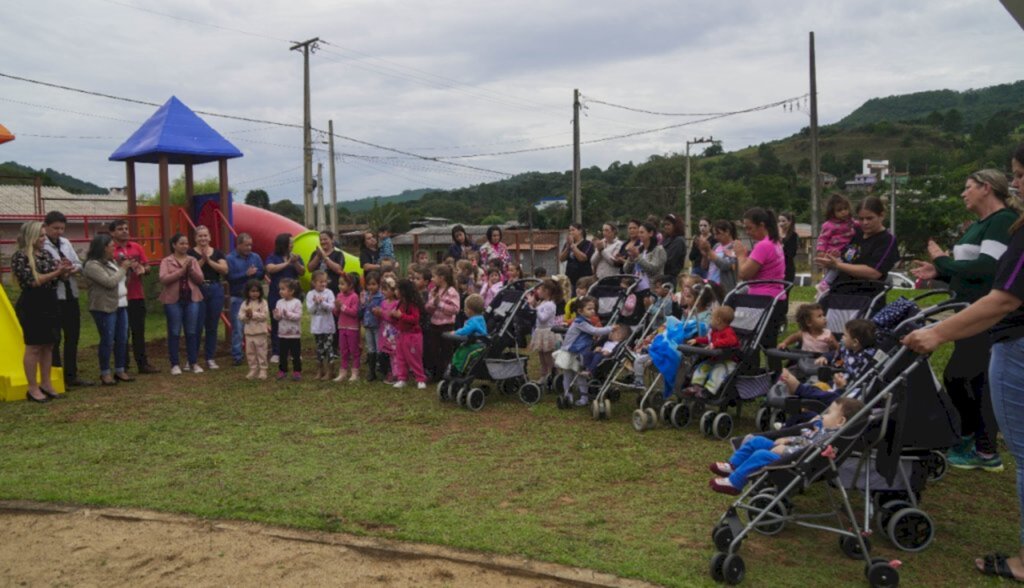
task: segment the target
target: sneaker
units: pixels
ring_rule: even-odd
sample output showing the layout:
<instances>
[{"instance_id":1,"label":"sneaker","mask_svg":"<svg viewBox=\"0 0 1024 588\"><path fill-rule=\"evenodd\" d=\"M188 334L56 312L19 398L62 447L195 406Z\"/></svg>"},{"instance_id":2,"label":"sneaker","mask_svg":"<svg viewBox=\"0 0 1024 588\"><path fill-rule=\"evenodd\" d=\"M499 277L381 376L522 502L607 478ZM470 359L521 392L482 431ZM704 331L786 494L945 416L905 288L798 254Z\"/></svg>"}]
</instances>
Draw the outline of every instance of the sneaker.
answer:
<instances>
[{"instance_id":1,"label":"sneaker","mask_svg":"<svg viewBox=\"0 0 1024 588\"><path fill-rule=\"evenodd\" d=\"M576 406L581 407L586 406L590 403L589 396L587 395L582 395L575 403Z\"/></svg>"},{"instance_id":2,"label":"sneaker","mask_svg":"<svg viewBox=\"0 0 1024 588\"><path fill-rule=\"evenodd\" d=\"M177 365L173 365L170 370L170 374L173 376L177 376L182 374L182 368Z\"/></svg>"},{"instance_id":3,"label":"sneaker","mask_svg":"<svg viewBox=\"0 0 1024 588\"><path fill-rule=\"evenodd\" d=\"M300 381L301 379L301 372L296 371L292 373L291 378L294 381Z\"/></svg>"},{"instance_id":4,"label":"sneaker","mask_svg":"<svg viewBox=\"0 0 1024 588\"><path fill-rule=\"evenodd\" d=\"M728 478L713 478L709 481L709 485L712 490L719 493L730 495L739 495L741 491L730 483Z\"/></svg>"},{"instance_id":5,"label":"sneaker","mask_svg":"<svg viewBox=\"0 0 1024 588\"><path fill-rule=\"evenodd\" d=\"M204 371L199 364L194 364L192 367L192 372L196 374L203 373Z\"/></svg>"},{"instance_id":6,"label":"sneaker","mask_svg":"<svg viewBox=\"0 0 1024 588\"><path fill-rule=\"evenodd\" d=\"M207 365L209 370L215 370L219 369L219 365L212 359L207 361Z\"/></svg>"},{"instance_id":7,"label":"sneaker","mask_svg":"<svg viewBox=\"0 0 1024 588\"><path fill-rule=\"evenodd\" d=\"M417 389L422 390L423 390L427 388L427 384L424 382L418 382L417 385Z\"/></svg>"},{"instance_id":8,"label":"sneaker","mask_svg":"<svg viewBox=\"0 0 1024 588\"><path fill-rule=\"evenodd\" d=\"M729 476L733 471L731 464L727 462L714 462L709 465L709 470L713 473L725 477Z\"/></svg>"},{"instance_id":9,"label":"sneaker","mask_svg":"<svg viewBox=\"0 0 1024 588\"><path fill-rule=\"evenodd\" d=\"M403 380L397 380L392 386L395 388L403 388L406 386L406 382Z\"/></svg>"},{"instance_id":10,"label":"sneaker","mask_svg":"<svg viewBox=\"0 0 1024 588\"><path fill-rule=\"evenodd\" d=\"M974 435L963 436L958 444L949 450L946 457L951 461L954 459L961 460L966 459L974 450L975 444Z\"/></svg>"},{"instance_id":11,"label":"sneaker","mask_svg":"<svg viewBox=\"0 0 1024 588\"><path fill-rule=\"evenodd\" d=\"M990 472L1000 472L1004 470L1004 466L999 455L997 454L987 458L981 456L973 450L964 455L948 455L949 464L953 467L961 469L979 469Z\"/></svg>"},{"instance_id":12,"label":"sneaker","mask_svg":"<svg viewBox=\"0 0 1024 588\"><path fill-rule=\"evenodd\" d=\"M286 375L287 374L283 371L279 371L277 374L276 379L277 380L279 381L285 379Z\"/></svg>"},{"instance_id":13,"label":"sneaker","mask_svg":"<svg viewBox=\"0 0 1024 588\"><path fill-rule=\"evenodd\" d=\"M280 360L279 355L275 354L270 357L269 363L270 363L274 364L279 363Z\"/></svg>"}]
</instances>

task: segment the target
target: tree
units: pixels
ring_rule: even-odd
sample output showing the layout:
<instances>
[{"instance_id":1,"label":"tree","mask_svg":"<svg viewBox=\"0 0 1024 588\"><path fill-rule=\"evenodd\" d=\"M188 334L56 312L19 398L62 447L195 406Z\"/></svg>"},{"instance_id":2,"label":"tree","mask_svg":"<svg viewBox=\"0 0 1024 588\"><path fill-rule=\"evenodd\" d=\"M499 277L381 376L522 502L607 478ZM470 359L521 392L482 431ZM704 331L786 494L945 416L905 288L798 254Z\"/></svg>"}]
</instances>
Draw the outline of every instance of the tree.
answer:
<instances>
[{"instance_id":1,"label":"tree","mask_svg":"<svg viewBox=\"0 0 1024 588\"><path fill-rule=\"evenodd\" d=\"M268 193L261 189L256 189L248 192L245 198L245 204L258 207L270 210L270 202Z\"/></svg>"},{"instance_id":2,"label":"tree","mask_svg":"<svg viewBox=\"0 0 1024 588\"><path fill-rule=\"evenodd\" d=\"M169 188L169 200L171 205L176 206L186 206L185 176L183 171L182 174L172 182ZM220 183L218 178L212 177L193 182L193 195L219 193L220 189ZM139 199L149 204L159 204L159 193L151 195L144 193ZM235 191L229 187L230 193Z\"/></svg>"},{"instance_id":3,"label":"tree","mask_svg":"<svg viewBox=\"0 0 1024 588\"><path fill-rule=\"evenodd\" d=\"M950 110L945 114L941 128L945 131L951 133L959 133L963 132L964 120L962 113L955 108Z\"/></svg>"},{"instance_id":4,"label":"tree","mask_svg":"<svg viewBox=\"0 0 1024 588\"><path fill-rule=\"evenodd\" d=\"M302 207L287 199L285 200L277 201L270 205L269 210L286 217L301 224L304 223L304 212Z\"/></svg>"},{"instance_id":5,"label":"tree","mask_svg":"<svg viewBox=\"0 0 1024 588\"><path fill-rule=\"evenodd\" d=\"M703 151L703 157L711 157L721 155L724 153L724 149L721 144L722 143L713 143Z\"/></svg>"}]
</instances>

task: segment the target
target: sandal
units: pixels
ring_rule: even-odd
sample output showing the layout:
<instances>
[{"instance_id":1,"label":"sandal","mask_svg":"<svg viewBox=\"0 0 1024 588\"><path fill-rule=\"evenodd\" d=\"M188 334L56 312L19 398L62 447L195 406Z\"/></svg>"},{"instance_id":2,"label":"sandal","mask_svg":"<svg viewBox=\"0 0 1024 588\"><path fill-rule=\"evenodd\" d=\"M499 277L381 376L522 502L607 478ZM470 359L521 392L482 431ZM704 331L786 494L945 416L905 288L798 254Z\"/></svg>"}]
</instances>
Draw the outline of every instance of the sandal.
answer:
<instances>
[{"instance_id":1,"label":"sandal","mask_svg":"<svg viewBox=\"0 0 1024 588\"><path fill-rule=\"evenodd\" d=\"M1010 568L1007 560L1007 556L998 553L985 555L983 559L983 567L979 570L983 575L1000 577L1020 582L1024 582L1024 580L1016 577Z\"/></svg>"}]
</instances>

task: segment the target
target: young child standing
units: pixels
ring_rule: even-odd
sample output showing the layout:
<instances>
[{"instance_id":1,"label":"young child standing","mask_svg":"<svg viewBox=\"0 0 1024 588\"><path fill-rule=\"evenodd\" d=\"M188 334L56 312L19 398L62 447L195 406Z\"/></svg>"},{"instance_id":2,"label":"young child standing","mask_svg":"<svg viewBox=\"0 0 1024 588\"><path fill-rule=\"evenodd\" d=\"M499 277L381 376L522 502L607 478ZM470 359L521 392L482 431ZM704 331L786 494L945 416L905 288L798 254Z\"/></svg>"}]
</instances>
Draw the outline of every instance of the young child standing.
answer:
<instances>
[{"instance_id":1,"label":"young child standing","mask_svg":"<svg viewBox=\"0 0 1024 588\"><path fill-rule=\"evenodd\" d=\"M537 352L539 360L541 380L546 381L554 367L552 353L559 347L560 341L559 335L553 332L552 327L561 325L561 319L557 315L557 308L561 302L561 289L552 279L547 279L536 288L533 302L535 306L536 319L530 342L530 349Z\"/></svg>"},{"instance_id":2,"label":"young child standing","mask_svg":"<svg viewBox=\"0 0 1024 588\"><path fill-rule=\"evenodd\" d=\"M565 324L570 325L575 318L575 314L572 310L577 300L587 295L590 288L596 281L595 276L585 276L577 280L575 296L571 298L565 303L564 320Z\"/></svg>"},{"instance_id":3,"label":"young child standing","mask_svg":"<svg viewBox=\"0 0 1024 588\"><path fill-rule=\"evenodd\" d=\"M297 381L301 379L301 332L302 302L296 298L298 287L297 280L286 278L280 281L279 291L280 297L273 312L273 316L278 322L279 350L279 371L277 375L277 380L282 380L287 376L289 364L288 359L290 355L293 360L292 380Z\"/></svg>"},{"instance_id":4,"label":"young child standing","mask_svg":"<svg viewBox=\"0 0 1024 588\"><path fill-rule=\"evenodd\" d=\"M382 277L380 284L382 296L381 306L370 310L379 321L377 348L382 379L387 383L392 383L394 379L394 363L393 358L395 354L398 337L398 332L393 321L392 314L398 306L397 289L396 281L390 277Z\"/></svg>"},{"instance_id":5,"label":"young child standing","mask_svg":"<svg viewBox=\"0 0 1024 588\"><path fill-rule=\"evenodd\" d=\"M373 309L379 309L383 301L383 296L380 291L379 276L376 272L366 272L364 279L365 287L360 296L360 319L363 329L363 338L367 355L368 375L368 381L375 381L377 377L378 363L378 340L380 320ZM382 370L380 376L385 377L387 373Z\"/></svg>"},{"instance_id":6,"label":"young child standing","mask_svg":"<svg viewBox=\"0 0 1024 588\"><path fill-rule=\"evenodd\" d=\"M395 349L394 362L395 388L403 388L406 384L406 379L410 370L417 382L417 389L426 389L426 377L422 364L423 340L419 317L425 312L420 295L410 280L401 280L398 284L398 305L391 313L391 318L398 333Z\"/></svg>"},{"instance_id":7,"label":"young child standing","mask_svg":"<svg viewBox=\"0 0 1024 588\"><path fill-rule=\"evenodd\" d=\"M382 262L386 260L395 263L396 261L391 231L389 226L381 226L379 229L378 237L380 259Z\"/></svg>"},{"instance_id":8,"label":"young child standing","mask_svg":"<svg viewBox=\"0 0 1024 588\"><path fill-rule=\"evenodd\" d=\"M816 246L817 255L827 255L840 256L852 240L855 234L856 224L852 217L852 207L850 202L844 195L836 193L831 196L826 207L826 219L821 228ZM819 293L825 293L838 275L838 269L829 269L817 286Z\"/></svg>"},{"instance_id":9,"label":"young child standing","mask_svg":"<svg viewBox=\"0 0 1024 588\"><path fill-rule=\"evenodd\" d=\"M251 379L257 377L264 381L267 377L268 362L267 360L270 331L269 322L270 315L267 302L263 298L263 291L262 284L257 280L250 280L246 285L245 292L246 298L239 310L238 318L242 325L245 342L246 355L249 368L246 378Z\"/></svg>"},{"instance_id":10,"label":"young child standing","mask_svg":"<svg viewBox=\"0 0 1024 588\"><path fill-rule=\"evenodd\" d=\"M593 297L585 296L576 300L574 311L576 317L566 334L561 345L561 350L579 356L581 365L585 365L595 345L595 338L608 335L613 327L595 327L592 320L597 313L597 301ZM585 406L589 404L588 381L586 377L577 378L580 395L576 402L576 406ZM563 392L567 399L571 399L570 388L572 378L570 373L566 373L563 382L564 388Z\"/></svg>"},{"instance_id":11,"label":"young child standing","mask_svg":"<svg viewBox=\"0 0 1024 588\"><path fill-rule=\"evenodd\" d=\"M736 367L736 362L730 357L726 356L719 358L710 358L701 362L695 367L691 381L691 385L684 391L684 395L693 396L700 394L702 390L707 390L710 394L716 392L724 380ZM738 349L740 345L739 338L730 325L735 317L734 309L724 305L714 309L711 314L709 335L705 337L699 337L690 340L690 345L706 345L711 349Z\"/></svg>"},{"instance_id":12,"label":"young child standing","mask_svg":"<svg viewBox=\"0 0 1024 588\"><path fill-rule=\"evenodd\" d=\"M311 313L310 326L311 332L314 336L318 369L315 380L328 379L333 370L331 366L336 355L333 345L333 338L335 331L335 322L333 313L335 298L333 292L327 288L328 279L326 273L322 270L317 270L313 272L311 280L313 288L306 296L306 309Z\"/></svg>"},{"instance_id":13,"label":"young child standing","mask_svg":"<svg viewBox=\"0 0 1024 588\"><path fill-rule=\"evenodd\" d=\"M434 268L432 279L433 288L428 295L424 309L429 316L429 321L423 337L423 360L425 373L435 379L440 379L451 360L454 350L451 342L443 338L442 334L454 330L456 318L460 311L461 305L460 295L454 286L452 271L446 266L442 265Z\"/></svg>"},{"instance_id":14,"label":"young child standing","mask_svg":"<svg viewBox=\"0 0 1024 588\"><path fill-rule=\"evenodd\" d=\"M339 281L339 292L335 300L335 309L337 316L339 363L339 372L334 381L341 382L345 380L350 365L352 371L348 381L357 381L360 365L360 350L359 337L360 331L359 310L358 277L351 274L341 274Z\"/></svg>"}]
</instances>

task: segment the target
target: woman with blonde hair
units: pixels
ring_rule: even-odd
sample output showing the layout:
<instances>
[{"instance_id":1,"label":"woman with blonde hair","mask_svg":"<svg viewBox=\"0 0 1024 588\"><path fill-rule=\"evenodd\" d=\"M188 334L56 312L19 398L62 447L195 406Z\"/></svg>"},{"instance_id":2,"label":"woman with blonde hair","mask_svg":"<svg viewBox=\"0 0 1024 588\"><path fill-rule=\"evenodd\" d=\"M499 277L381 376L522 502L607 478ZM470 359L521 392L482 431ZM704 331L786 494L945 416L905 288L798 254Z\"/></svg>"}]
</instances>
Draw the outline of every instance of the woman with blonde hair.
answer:
<instances>
[{"instance_id":1,"label":"woman with blonde hair","mask_svg":"<svg viewBox=\"0 0 1024 588\"><path fill-rule=\"evenodd\" d=\"M30 221L21 226L17 240L17 250L11 257L12 271L22 291L14 307L23 332L25 348L23 364L28 385L26 400L43 403L57 397L51 381L52 349L57 340L59 325L56 285L60 279L69 275L72 269L70 262L60 262L44 249L45 236L40 221ZM40 382L36 377L38 369Z\"/></svg>"}]
</instances>

